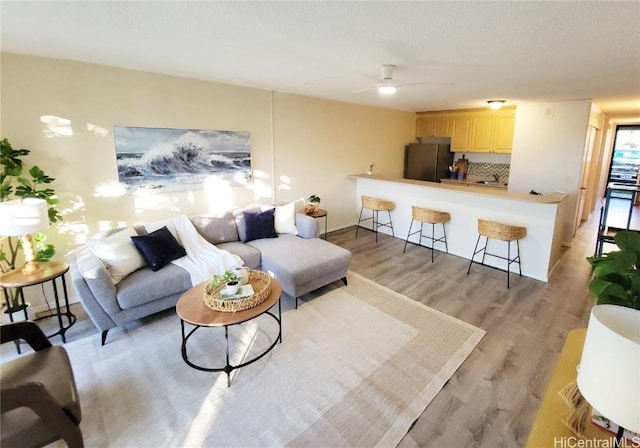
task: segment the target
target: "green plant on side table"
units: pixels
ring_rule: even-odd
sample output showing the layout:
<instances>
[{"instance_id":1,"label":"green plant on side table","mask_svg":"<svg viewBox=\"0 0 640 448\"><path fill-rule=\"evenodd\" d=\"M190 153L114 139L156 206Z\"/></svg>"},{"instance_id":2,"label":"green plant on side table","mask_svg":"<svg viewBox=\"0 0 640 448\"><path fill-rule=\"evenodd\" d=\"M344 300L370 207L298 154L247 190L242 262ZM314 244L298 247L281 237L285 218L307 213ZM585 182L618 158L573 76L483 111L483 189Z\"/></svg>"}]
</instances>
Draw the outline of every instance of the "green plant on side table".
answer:
<instances>
[{"instance_id":1,"label":"green plant on side table","mask_svg":"<svg viewBox=\"0 0 640 448\"><path fill-rule=\"evenodd\" d=\"M310 195L308 199L310 203L318 204L321 202L321 198L319 196L315 195Z\"/></svg>"},{"instance_id":2,"label":"green plant on side table","mask_svg":"<svg viewBox=\"0 0 640 448\"><path fill-rule=\"evenodd\" d=\"M63 219L56 207L58 200L53 189L48 187L55 179L48 176L37 166L33 166L25 173L25 166L22 158L30 154L30 150L24 149L14 150L8 140L5 138L0 141L0 163L2 167L0 174L0 202L18 199L31 198L43 199L47 202L48 210L48 217L51 224ZM18 258L23 248L19 238L0 235L0 272L5 273L15 269ZM36 252L36 260L40 262L49 261L55 253L55 246L46 242L46 234L39 232L33 236ZM17 291L12 289L9 293L10 306L7 312L14 312L20 308Z\"/></svg>"},{"instance_id":3,"label":"green plant on side table","mask_svg":"<svg viewBox=\"0 0 640 448\"><path fill-rule=\"evenodd\" d=\"M315 195L310 195L307 200L308 200L308 204L306 204L304 210L307 215L312 214L319 209L319 206L321 201L320 197L314 194Z\"/></svg>"},{"instance_id":4,"label":"green plant on side table","mask_svg":"<svg viewBox=\"0 0 640 448\"><path fill-rule=\"evenodd\" d=\"M594 267L594 276L589 285L589 291L597 297L597 304L612 304L640 310L640 233L633 231L620 231L615 236L614 240L619 249L602 255L587 258L588 262Z\"/></svg>"}]
</instances>

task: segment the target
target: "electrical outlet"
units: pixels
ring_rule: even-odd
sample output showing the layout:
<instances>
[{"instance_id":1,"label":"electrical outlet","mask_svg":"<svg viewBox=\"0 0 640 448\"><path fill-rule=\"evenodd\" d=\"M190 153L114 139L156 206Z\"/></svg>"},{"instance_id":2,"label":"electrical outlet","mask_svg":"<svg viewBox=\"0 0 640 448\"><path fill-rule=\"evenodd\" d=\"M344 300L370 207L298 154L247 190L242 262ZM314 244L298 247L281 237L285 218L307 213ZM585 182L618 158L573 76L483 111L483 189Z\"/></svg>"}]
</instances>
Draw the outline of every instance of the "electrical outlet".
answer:
<instances>
[{"instance_id":1,"label":"electrical outlet","mask_svg":"<svg viewBox=\"0 0 640 448\"><path fill-rule=\"evenodd\" d=\"M573 184L576 182L576 177L571 175L567 176L566 175L565 181L566 183Z\"/></svg>"},{"instance_id":2,"label":"electrical outlet","mask_svg":"<svg viewBox=\"0 0 640 448\"><path fill-rule=\"evenodd\" d=\"M550 107L545 107L544 117L551 118L554 116L554 107L552 106L548 106Z\"/></svg>"}]
</instances>

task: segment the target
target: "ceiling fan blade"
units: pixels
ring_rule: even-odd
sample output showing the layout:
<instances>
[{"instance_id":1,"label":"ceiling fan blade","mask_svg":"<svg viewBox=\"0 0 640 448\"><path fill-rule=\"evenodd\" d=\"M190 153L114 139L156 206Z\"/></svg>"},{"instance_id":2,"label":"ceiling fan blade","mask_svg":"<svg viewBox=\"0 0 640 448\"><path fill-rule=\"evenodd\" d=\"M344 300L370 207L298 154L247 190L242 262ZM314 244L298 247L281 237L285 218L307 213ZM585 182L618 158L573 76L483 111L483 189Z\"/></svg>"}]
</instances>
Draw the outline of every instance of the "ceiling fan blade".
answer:
<instances>
[{"instance_id":1,"label":"ceiling fan blade","mask_svg":"<svg viewBox=\"0 0 640 448\"><path fill-rule=\"evenodd\" d=\"M352 93L359 93L376 88L376 87L375 83L374 85L371 85L365 88L352 91Z\"/></svg>"},{"instance_id":2,"label":"ceiling fan blade","mask_svg":"<svg viewBox=\"0 0 640 448\"><path fill-rule=\"evenodd\" d=\"M437 81L423 81L421 82L417 82L413 83L403 84L396 85L397 88L402 88L421 85L442 86L450 86L454 85L454 82L448 81L439 82Z\"/></svg>"}]
</instances>

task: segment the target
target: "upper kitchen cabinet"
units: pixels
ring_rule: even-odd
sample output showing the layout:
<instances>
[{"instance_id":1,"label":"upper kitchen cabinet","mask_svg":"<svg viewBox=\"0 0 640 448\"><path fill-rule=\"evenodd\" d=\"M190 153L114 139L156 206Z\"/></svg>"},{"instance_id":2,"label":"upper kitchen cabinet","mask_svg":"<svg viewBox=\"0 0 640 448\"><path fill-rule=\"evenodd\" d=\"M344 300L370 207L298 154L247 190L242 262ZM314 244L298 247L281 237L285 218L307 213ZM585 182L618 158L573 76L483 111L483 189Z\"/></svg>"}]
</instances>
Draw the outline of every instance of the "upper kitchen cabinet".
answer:
<instances>
[{"instance_id":1,"label":"upper kitchen cabinet","mask_svg":"<svg viewBox=\"0 0 640 448\"><path fill-rule=\"evenodd\" d=\"M416 137L451 137L452 121L450 117L442 116L438 114L429 114L427 115L418 115L416 122Z\"/></svg>"},{"instance_id":2,"label":"upper kitchen cabinet","mask_svg":"<svg viewBox=\"0 0 640 448\"><path fill-rule=\"evenodd\" d=\"M453 118L453 127L451 139L451 152L469 151L471 142L472 118L465 116L461 116Z\"/></svg>"},{"instance_id":3,"label":"upper kitchen cabinet","mask_svg":"<svg viewBox=\"0 0 640 448\"><path fill-rule=\"evenodd\" d=\"M416 125L416 137L451 137L451 151L458 152L511 153L512 148L513 136L515 124L515 107L509 107L496 111L480 109L429 112L421 112L417 114Z\"/></svg>"},{"instance_id":4,"label":"upper kitchen cabinet","mask_svg":"<svg viewBox=\"0 0 640 448\"><path fill-rule=\"evenodd\" d=\"M470 152L501 153L511 153L515 123L515 109L504 109L496 111L477 112L472 121L472 134Z\"/></svg>"},{"instance_id":5,"label":"upper kitchen cabinet","mask_svg":"<svg viewBox=\"0 0 640 448\"><path fill-rule=\"evenodd\" d=\"M495 120L495 125L493 141L493 151L497 153L511 153L512 149L515 124L515 110L505 110L496 115Z\"/></svg>"},{"instance_id":6,"label":"upper kitchen cabinet","mask_svg":"<svg viewBox=\"0 0 640 448\"><path fill-rule=\"evenodd\" d=\"M474 152L492 152L492 146L493 142L492 140L494 132L494 116L490 112L482 115L478 114L472 120L472 139L469 151Z\"/></svg>"}]
</instances>

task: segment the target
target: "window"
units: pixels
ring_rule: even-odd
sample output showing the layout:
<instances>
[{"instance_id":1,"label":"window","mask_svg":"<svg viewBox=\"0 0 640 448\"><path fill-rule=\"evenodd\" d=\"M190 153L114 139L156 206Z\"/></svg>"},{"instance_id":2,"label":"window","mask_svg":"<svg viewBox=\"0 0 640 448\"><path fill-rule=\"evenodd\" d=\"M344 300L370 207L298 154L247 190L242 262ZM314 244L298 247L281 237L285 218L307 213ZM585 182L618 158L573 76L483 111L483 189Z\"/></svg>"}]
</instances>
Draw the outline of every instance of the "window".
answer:
<instances>
[{"instance_id":1,"label":"window","mask_svg":"<svg viewBox=\"0 0 640 448\"><path fill-rule=\"evenodd\" d=\"M636 184L638 181L638 170L640 167L640 125L619 125L616 130L613 154L609 174L609 182ZM631 200L630 193L616 192L612 196Z\"/></svg>"}]
</instances>

